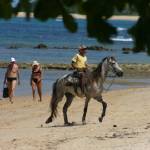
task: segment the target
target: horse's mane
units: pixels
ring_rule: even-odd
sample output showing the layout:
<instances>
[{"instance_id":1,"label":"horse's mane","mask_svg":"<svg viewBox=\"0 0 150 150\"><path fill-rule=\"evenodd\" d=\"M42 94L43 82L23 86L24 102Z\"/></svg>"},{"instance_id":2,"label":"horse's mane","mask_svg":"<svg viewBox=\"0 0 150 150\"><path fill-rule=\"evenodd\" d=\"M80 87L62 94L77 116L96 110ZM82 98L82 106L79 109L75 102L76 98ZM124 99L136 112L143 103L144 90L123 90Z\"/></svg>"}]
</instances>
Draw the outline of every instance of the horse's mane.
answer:
<instances>
[{"instance_id":1,"label":"horse's mane","mask_svg":"<svg viewBox=\"0 0 150 150\"><path fill-rule=\"evenodd\" d=\"M97 79L100 75L102 70L102 66L103 62L109 57L106 57L102 59L102 60L92 72L93 76L93 79Z\"/></svg>"}]
</instances>

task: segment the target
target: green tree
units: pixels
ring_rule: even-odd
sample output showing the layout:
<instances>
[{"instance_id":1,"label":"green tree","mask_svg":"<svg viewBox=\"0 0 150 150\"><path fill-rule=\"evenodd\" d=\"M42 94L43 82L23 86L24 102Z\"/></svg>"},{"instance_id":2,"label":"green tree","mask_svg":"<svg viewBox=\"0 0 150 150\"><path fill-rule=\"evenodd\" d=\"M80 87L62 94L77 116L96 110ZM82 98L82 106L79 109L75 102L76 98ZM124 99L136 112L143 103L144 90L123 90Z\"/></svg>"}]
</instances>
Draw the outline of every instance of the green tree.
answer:
<instances>
[{"instance_id":1,"label":"green tree","mask_svg":"<svg viewBox=\"0 0 150 150\"><path fill-rule=\"evenodd\" d=\"M128 11L131 12L134 10L134 14L135 12L138 14L139 18L135 24L127 32L133 37L134 41L134 45L135 45L133 50L136 52L145 51L150 55L150 0L34 0L34 7L32 11L32 5L31 0L19 0L18 4L14 7L12 5L13 0L0 0L0 18L9 19L14 15L15 15L20 11L26 12L26 18L29 19L30 17L30 12L33 11L35 18L42 21L46 21L51 18L55 18L61 15L65 26L70 32L76 32L78 28L76 21L71 14L71 9L76 10L77 13L86 15L87 25L87 32L89 37L95 38L100 42L104 43L107 42L111 42L110 37L117 34L117 31L115 27L108 23L108 19L113 16L116 11L121 13L125 10L128 5Z\"/></svg>"}]
</instances>

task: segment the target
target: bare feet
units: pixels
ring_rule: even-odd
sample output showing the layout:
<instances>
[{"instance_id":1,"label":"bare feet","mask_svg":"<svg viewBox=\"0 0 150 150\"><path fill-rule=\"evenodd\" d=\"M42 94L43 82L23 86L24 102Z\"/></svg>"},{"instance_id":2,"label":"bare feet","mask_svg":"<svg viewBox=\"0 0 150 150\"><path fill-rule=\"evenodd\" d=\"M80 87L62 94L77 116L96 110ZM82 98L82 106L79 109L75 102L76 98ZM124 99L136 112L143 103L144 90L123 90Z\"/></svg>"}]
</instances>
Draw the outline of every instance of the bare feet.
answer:
<instances>
[{"instance_id":1,"label":"bare feet","mask_svg":"<svg viewBox=\"0 0 150 150\"><path fill-rule=\"evenodd\" d=\"M36 97L33 97L33 101L37 100L36 99Z\"/></svg>"},{"instance_id":2,"label":"bare feet","mask_svg":"<svg viewBox=\"0 0 150 150\"><path fill-rule=\"evenodd\" d=\"M14 101L10 100L11 104L13 104L13 102Z\"/></svg>"}]
</instances>

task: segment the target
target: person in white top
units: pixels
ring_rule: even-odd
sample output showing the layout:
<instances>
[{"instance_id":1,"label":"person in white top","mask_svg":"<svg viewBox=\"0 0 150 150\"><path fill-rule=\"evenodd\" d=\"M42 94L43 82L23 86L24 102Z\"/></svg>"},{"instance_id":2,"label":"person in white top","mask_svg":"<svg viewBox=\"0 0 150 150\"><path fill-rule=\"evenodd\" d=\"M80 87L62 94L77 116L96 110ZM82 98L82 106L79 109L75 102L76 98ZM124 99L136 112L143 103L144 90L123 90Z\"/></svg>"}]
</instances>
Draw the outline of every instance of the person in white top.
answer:
<instances>
[{"instance_id":1,"label":"person in white top","mask_svg":"<svg viewBox=\"0 0 150 150\"><path fill-rule=\"evenodd\" d=\"M20 83L20 81L19 68L16 62L15 58L11 57L11 61L8 66L7 69L6 74L5 72L4 84L3 82L4 86L6 84L8 87L8 93L10 102L13 103L13 98L17 82L18 82L18 86Z\"/></svg>"}]
</instances>

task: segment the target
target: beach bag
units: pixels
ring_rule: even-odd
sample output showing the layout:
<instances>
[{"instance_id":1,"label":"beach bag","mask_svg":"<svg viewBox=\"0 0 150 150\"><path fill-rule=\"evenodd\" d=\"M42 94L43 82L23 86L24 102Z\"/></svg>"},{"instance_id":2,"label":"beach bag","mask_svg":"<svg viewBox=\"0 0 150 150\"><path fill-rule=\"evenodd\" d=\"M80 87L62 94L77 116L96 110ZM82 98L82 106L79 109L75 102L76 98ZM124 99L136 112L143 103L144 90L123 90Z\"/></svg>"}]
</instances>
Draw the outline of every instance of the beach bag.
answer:
<instances>
[{"instance_id":1,"label":"beach bag","mask_svg":"<svg viewBox=\"0 0 150 150\"><path fill-rule=\"evenodd\" d=\"M8 92L8 87L6 86L4 87L3 88L3 98L5 98L9 97Z\"/></svg>"}]
</instances>

